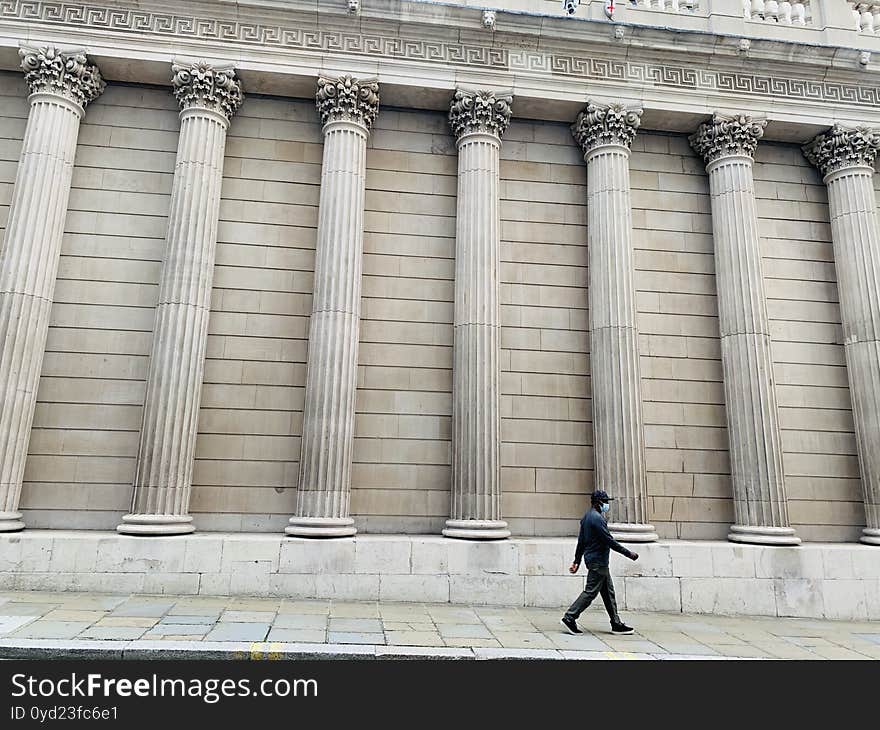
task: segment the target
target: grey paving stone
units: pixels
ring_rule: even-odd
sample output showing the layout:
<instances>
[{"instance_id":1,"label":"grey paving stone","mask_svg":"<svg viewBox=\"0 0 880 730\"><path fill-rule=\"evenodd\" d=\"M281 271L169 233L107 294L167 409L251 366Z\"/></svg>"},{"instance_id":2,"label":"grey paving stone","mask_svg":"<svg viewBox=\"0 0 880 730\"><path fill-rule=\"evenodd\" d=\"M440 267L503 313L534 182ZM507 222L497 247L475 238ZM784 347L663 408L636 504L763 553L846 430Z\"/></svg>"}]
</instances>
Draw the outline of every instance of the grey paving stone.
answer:
<instances>
[{"instance_id":1,"label":"grey paving stone","mask_svg":"<svg viewBox=\"0 0 880 730\"><path fill-rule=\"evenodd\" d=\"M522 648L527 649L531 648L540 649L555 649L554 645L548 637L541 633L505 632L501 632L495 631L494 636L499 642L503 648L517 649Z\"/></svg>"},{"instance_id":2,"label":"grey paving stone","mask_svg":"<svg viewBox=\"0 0 880 730\"><path fill-rule=\"evenodd\" d=\"M6 616L41 616L58 607L54 604L27 602L8 602L2 606L2 614Z\"/></svg>"},{"instance_id":3,"label":"grey paving stone","mask_svg":"<svg viewBox=\"0 0 880 730\"><path fill-rule=\"evenodd\" d=\"M488 628L480 624L436 623L437 629L443 638L479 638L490 639L494 638Z\"/></svg>"},{"instance_id":4,"label":"grey paving stone","mask_svg":"<svg viewBox=\"0 0 880 730\"><path fill-rule=\"evenodd\" d=\"M0 636L2 636L13 632L38 618L38 616L20 615L6 616L8 615L0 615Z\"/></svg>"},{"instance_id":5,"label":"grey paving stone","mask_svg":"<svg viewBox=\"0 0 880 730\"><path fill-rule=\"evenodd\" d=\"M196 636L201 637L205 635L212 629L214 625L196 624L187 624L159 623L150 629L144 636L146 638L161 636Z\"/></svg>"},{"instance_id":6,"label":"grey paving stone","mask_svg":"<svg viewBox=\"0 0 880 730\"><path fill-rule=\"evenodd\" d=\"M359 644L382 645L386 643L384 633L378 633L340 632L329 631L328 636L328 642L342 644Z\"/></svg>"},{"instance_id":7,"label":"grey paving stone","mask_svg":"<svg viewBox=\"0 0 880 730\"><path fill-rule=\"evenodd\" d=\"M880 633L855 633L854 636L861 639L872 642L876 644L880 644Z\"/></svg>"},{"instance_id":8,"label":"grey paving stone","mask_svg":"<svg viewBox=\"0 0 880 730\"><path fill-rule=\"evenodd\" d=\"M302 614L317 614L330 615L330 600L283 600L278 611L279 614L289 613Z\"/></svg>"},{"instance_id":9,"label":"grey paving stone","mask_svg":"<svg viewBox=\"0 0 880 730\"><path fill-rule=\"evenodd\" d=\"M205 638L210 641L263 641L269 632L270 623L242 622L223 622L215 625Z\"/></svg>"},{"instance_id":10,"label":"grey paving stone","mask_svg":"<svg viewBox=\"0 0 880 730\"><path fill-rule=\"evenodd\" d=\"M276 627L271 629L265 641L272 642L305 643L322 643L326 641L327 634L324 629L306 628L278 628Z\"/></svg>"},{"instance_id":11,"label":"grey paving stone","mask_svg":"<svg viewBox=\"0 0 880 730\"><path fill-rule=\"evenodd\" d=\"M61 604L63 609L78 610L103 610L108 611L117 607L128 598L124 596L98 595L91 595L87 594L74 597L70 600L65 601Z\"/></svg>"},{"instance_id":12,"label":"grey paving stone","mask_svg":"<svg viewBox=\"0 0 880 730\"><path fill-rule=\"evenodd\" d=\"M668 653L665 649L652 642L640 640L636 637L632 637L630 641L622 641L620 637L615 637L607 640L606 642L614 651L632 653L642 653L653 654Z\"/></svg>"},{"instance_id":13,"label":"grey paving stone","mask_svg":"<svg viewBox=\"0 0 880 730\"><path fill-rule=\"evenodd\" d=\"M301 629L326 629L328 622L328 616L319 614L278 614L272 625L276 628Z\"/></svg>"},{"instance_id":14,"label":"grey paving stone","mask_svg":"<svg viewBox=\"0 0 880 730\"><path fill-rule=\"evenodd\" d=\"M556 648L567 650L593 652L610 651L611 647L594 635L588 634L579 635L575 636L560 632L548 634L548 637Z\"/></svg>"},{"instance_id":15,"label":"grey paving stone","mask_svg":"<svg viewBox=\"0 0 880 730\"><path fill-rule=\"evenodd\" d=\"M198 615L166 615L162 617L160 623L167 624L213 625L220 618L217 612L212 614Z\"/></svg>"},{"instance_id":16,"label":"grey paving stone","mask_svg":"<svg viewBox=\"0 0 880 730\"><path fill-rule=\"evenodd\" d=\"M388 645L413 646L420 646L427 647L436 646L440 647L444 646L444 642L439 633L433 632L397 631L390 631L385 634Z\"/></svg>"},{"instance_id":17,"label":"grey paving stone","mask_svg":"<svg viewBox=\"0 0 880 730\"><path fill-rule=\"evenodd\" d=\"M117 616L140 617L160 617L167 613L174 605L174 601L154 601L130 600L114 608L110 615Z\"/></svg>"},{"instance_id":18,"label":"grey paving stone","mask_svg":"<svg viewBox=\"0 0 880 730\"><path fill-rule=\"evenodd\" d=\"M86 640L95 640L128 641L141 638L147 630L146 628L128 627L106 627L92 626L81 633L78 638Z\"/></svg>"},{"instance_id":19,"label":"grey paving stone","mask_svg":"<svg viewBox=\"0 0 880 730\"><path fill-rule=\"evenodd\" d=\"M251 623L272 623L277 613L273 611L259 611L227 610L220 615L219 622L226 622Z\"/></svg>"},{"instance_id":20,"label":"grey paving stone","mask_svg":"<svg viewBox=\"0 0 880 730\"><path fill-rule=\"evenodd\" d=\"M89 622L77 622L55 621L37 620L14 632L11 636L15 638L54 639L72 639L91 625Z\"/></svg>"},{"instance_id":21,"label":"grey paving stone","mask_svg":"<svg viewBox=\"0 0 880 730\"><path fill-rule=\"evenodd\" d=\"M382 632L382 622L378 619L354 618L335 618L331 616L329 623L329 631L335 632L374 633Z\"/></svg>"},{"instance_id":22,"label":"grey paving stone","mask_svg":"<svg viewBox=\"0 0 880 730\"><path fill-rule=\"evenodd\" d=\"M330 614L332 617L345 618L379 618L379 610L378 605L374 602L366 602L332 601L330 608Z\"/></svg>"}]
</instances>

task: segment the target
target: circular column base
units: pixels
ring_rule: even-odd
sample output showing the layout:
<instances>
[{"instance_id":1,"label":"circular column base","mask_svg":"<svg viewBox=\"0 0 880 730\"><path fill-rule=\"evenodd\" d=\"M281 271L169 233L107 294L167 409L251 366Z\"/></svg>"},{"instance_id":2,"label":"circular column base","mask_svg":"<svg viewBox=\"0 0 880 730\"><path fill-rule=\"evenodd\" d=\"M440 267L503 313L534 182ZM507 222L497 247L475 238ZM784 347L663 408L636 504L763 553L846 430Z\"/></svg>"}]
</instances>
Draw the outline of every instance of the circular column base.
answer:
<instances>
[{"instance_id":1,"label":"circular column base","mask_svg":"<svg viewBox=\"0 0 880 730\"><path fill-rule=\"evenodd\" d=\"M774 527L739 525L732 525L728 537L729 541L741 543L777 546L795 546L802 542L792 527Z\"/></svg>"},{"instance_id":2,"label":"circular column base","mask_svg":"<svg viewBox=\"0 0 880 730\"><path fill-rule=\"evenodd\" d=\"M863 534L860 540L861 543L871 545L876 545L880 546L880 528L873 528L865 527L863 530ZM0 523L0 529L2 529L2 523Z\"/></svg>"},{"instance_id":3,"label":"circular column base","mask_svg":"<svg viewBox=\"0 0 880 730\"><path fill-rule=\"evenodd\" d=\"M195 532L195 527L192 523L192 517L188 515L156 514L129 514L122 517L123 523L117 526L117 533L138 536L169 536L189 534Z\"/></svg>"},{"instance_id":4,"label":"circular column base","mask_svg":"<svg viewBox=\"0 0 880 730\"><path fill-rule=\"evenodd\" d=\"M657 541L659 538L653 526L649 524L625 523L608 523L608 527L611 532L613 537L620 542L644 543Z\"/></svg>"},{"instance_id":5,"label":"circular column base","mask_svg":"<svg viewBox=\"0 0 880 730\"><path fill-rule=\"evenodd\" d=\"M0 512L0 532L12 532L19 531L25 528L25 524L22 520L22 514L19 512Z\"/></svg>"},{"instance_id":6,"label":"circular column base","mask_svg":"<svg viewBox=\"0 0 880 730\"><path fill-rule=\"evenodd\" d=\"M509 538L511 534L505 521L497 520L450 520L446 520L446 526L441 533L446 537L461 539L480 540L496 540Z\"/></svg>"},{"instance_id":7,"label":"circular column base","mask_svg":"<svg viewBox=\"0 0 880 730\"><path fill-rule=\"evenodd\" d=\"M285 535L295 537L325 538L340 537L349 537L355 535L357 531L352 518L295 517L290 517L288 526L285 530Z\"/></svg>"}]
</instances>

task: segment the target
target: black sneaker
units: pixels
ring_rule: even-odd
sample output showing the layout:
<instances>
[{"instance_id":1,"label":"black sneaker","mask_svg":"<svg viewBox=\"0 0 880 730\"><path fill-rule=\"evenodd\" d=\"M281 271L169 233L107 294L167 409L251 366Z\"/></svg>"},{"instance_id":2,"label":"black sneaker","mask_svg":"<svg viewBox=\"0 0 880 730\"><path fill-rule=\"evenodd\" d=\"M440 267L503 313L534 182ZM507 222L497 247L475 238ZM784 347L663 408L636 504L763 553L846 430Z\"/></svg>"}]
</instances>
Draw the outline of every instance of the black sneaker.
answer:
<instances>
[{"instance_id":1,"label":"black sneaker","mask_svg":"<svg viewBox=\"0 0 880 730\"><path fill-rule=\"evenodd\" d=\"M612 623L611 628L613 634L624 635L629 635L634 633L634 629L630 627L623 623L613 624Z\"/></svg>"},{"instance_id":2,"label":"black sneaker","mask_svg":"<svg viewBox=\"0 0 880 730\"><path fill-rule=\"evenodd\" d=\"M584 632L579 629L575 620L564 617L561 620L561 622L566 628L570 634L575 635L583 634Z\"/></svg>"}]
</instances>

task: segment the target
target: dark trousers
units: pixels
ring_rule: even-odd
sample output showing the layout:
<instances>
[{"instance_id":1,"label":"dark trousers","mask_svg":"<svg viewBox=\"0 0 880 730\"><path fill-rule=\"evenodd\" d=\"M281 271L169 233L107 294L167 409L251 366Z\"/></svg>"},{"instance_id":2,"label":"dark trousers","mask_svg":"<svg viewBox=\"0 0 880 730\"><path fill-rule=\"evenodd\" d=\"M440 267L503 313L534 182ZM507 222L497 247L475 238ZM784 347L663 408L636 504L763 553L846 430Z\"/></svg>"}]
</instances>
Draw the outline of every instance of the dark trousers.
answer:
<instances>
[{"instance_id":1,"label":"dark trousers","mask_svg":"<svg viewBox=\"0 0 880 730\"><path fill-rule=\"evenodd\" d=\"M568 619L576 620L579 616L592 602L596 598L597 594L601 595L604 605L612 624L617 624L621 623L617 608L614 589L608 565L600 566L588 566L588 573L584 590L569 608L564 616Z\"/></svg>"}]
</instances>

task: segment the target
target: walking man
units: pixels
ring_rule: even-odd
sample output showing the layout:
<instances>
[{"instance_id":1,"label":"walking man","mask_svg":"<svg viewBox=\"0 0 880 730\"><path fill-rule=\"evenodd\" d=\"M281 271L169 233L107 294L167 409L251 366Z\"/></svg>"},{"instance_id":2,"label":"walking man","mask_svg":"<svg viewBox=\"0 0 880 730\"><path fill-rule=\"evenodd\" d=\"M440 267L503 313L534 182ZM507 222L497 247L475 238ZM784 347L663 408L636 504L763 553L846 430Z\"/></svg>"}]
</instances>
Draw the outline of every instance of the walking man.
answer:
<instances>
[{"instance_id":1,"label":"walking man","mask_svg":"<svg viewBox=\"0 0 880 730\"><path fill-rule=\"evenodd\" d=\"M591 506L582 519L574 561L568 571L573 574L578 571L582 556L588 569L585 589L569 608L561 620L570 634L583 634L575 622L580 614L590 605L597 595L601 595L605 607L610 619L612 634L632 634L634 629L624 624L618 614L614 589L609 568L609 557L611 548L632 560L638 560L638 554L629 550L614 539L608 529L606 515L610 508L610 502L613 498L609 497L606 492L599 490L591 493Z\"/></svg>"}]
</instances>

